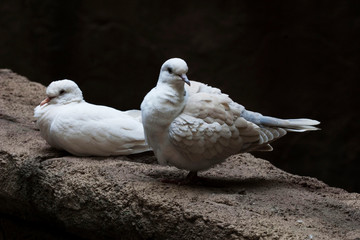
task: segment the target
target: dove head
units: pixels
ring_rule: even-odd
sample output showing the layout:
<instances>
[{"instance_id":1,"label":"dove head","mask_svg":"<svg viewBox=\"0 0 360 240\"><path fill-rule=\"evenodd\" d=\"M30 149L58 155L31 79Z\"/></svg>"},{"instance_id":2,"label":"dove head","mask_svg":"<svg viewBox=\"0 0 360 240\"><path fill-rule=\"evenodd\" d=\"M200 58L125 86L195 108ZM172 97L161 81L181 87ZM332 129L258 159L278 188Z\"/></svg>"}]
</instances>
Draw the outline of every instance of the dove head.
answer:
<instances>
[{"instance_id":1,"label":"dove head","mask_svg":"<svg viewBox=\"0 0 360 240\"><path fill-rule=\"evenodd\" d=\"M46 92L47 98L40 103L40 107L41 106L47 103L50 104L64 104L72 102L81 101L83 100L83 96L81 91L77 84L74 82L70 80L65 79L63 80L54 81L47 87Z\"/></svg>"},{"instance_id":2,"label":"dove head","mask_svg":"<svg viewBox=\"0 0 360 240\"><path fill-rule=\"evenodd\" d=\"M168 60L162 65L159 78L158 83L162 83L169 84L174 86L178 86L183 87L184 82L190 86L190 82L187 77L186 74L188 70L188 67L185 61L179 58L172 58Z\"/></svg>"}]
</instances>

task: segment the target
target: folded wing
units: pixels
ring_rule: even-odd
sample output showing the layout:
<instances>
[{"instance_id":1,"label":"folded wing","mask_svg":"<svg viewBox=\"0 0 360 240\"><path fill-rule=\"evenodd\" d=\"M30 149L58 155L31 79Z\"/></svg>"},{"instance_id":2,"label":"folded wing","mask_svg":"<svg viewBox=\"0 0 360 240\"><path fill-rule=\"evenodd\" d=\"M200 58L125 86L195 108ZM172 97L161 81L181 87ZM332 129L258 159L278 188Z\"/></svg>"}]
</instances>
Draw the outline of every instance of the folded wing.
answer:
<instances>
[{"instance_id":1,"label":"folded wing","mask_svg":"<svg viewBox=\"0 0 360 240\"><path fill-rule=\"evenodd\" d=\"M198 158L214 161L242 151L245 148L258 142L260 137L258 126L242 118L240 110L232 106L232 101L228 96L213 88L203 85L195 85L196 91L190 91L186 106L182 113L170 124L169 133L170 140L175 147L184 154L194 159L194 162Z\"/></svg>"},{"instance_id":2,"label":"folded wing","mask_svg":"<svg viewBox=\"0 0 360 240\"><path fill-rule=\"evenodd\" d=\"M85 156L86 155L106 156L115 155L124 155L138 153L150 150L145 142L142 124L137 120L138 116L132 116L126 113L118 111L114 109L106 107L88 104L86 108L83 107L75 110L78 112L74 115L73 112L63 113L61 118L56 119L51 126L50 131L52 139L57 145L75 155Z\"/></svg>"}]
</instances>

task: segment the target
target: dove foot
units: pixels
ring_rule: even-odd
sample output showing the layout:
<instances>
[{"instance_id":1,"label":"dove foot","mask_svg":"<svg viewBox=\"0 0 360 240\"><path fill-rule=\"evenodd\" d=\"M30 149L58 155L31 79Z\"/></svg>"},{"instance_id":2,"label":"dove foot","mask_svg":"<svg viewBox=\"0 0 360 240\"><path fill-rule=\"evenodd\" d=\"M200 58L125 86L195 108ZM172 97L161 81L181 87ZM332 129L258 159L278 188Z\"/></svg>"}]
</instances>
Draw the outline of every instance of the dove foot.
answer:
<instances>
[{"instance_id":1,"label":"dove foot","mask_svg":"<svg viewBox=\"0 0 360 240\"><path fill-rule=\"evenodd\" d=\"M197 171L190 171L184 180L191 182L195 182L195 181L199 180L199 178L197 174Z\"/></svg>"}]
</instances>

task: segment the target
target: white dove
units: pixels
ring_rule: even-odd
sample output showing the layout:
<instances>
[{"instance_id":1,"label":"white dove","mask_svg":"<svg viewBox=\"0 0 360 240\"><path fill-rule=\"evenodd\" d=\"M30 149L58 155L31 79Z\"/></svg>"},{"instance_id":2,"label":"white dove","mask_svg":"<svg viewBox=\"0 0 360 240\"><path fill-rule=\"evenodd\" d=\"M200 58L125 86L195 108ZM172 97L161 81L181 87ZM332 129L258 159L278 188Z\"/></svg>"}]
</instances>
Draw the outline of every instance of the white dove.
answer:
<instances>
[{"instance_id":1,"label":"white dove","mask_svg":"<svg viewBox=\"0 0 360 240\"><path fill-rule=\"evenodd\" d=\"M40 131L42 137L52 146L59 149L63 149L72 154L78 156L98 156L125 155L139 153L150 150L144 139L144 132L141 120L141 114L139 110L131 110L123 112L109 107L90 104L83 100L83 96L81 91L76 83L66 79L52 82L47 88L46 91L47 98L40 103L34 110L34 116L36 119L36 124Z\"/></svg>"},{"instance_id":2,"label":"white dove","mask_svg":"<svg viewBox=\"0 0 360 240\"><path fill-rule=\"evenodd\" d=\"M216 88L211 87L199 82L189 81L186 75L188 67L185 61L179 58L168 59L162 66L157 84L145 97L141 105L142 119L146 141L154 152L160 164L172 165L178 168L191 171L186 178L191 179L197 176L197 171L204 170L224 161L228 157L234 154L256 150L261 151L271 151L272 148L269 143L285 135L288 131L301 132L319 129L313 126L319 124L317 120L305 119L281 119L265 116L258 113L246 110L243 106L235 102ZM184 81L188 86L184 87Z\"/></svg>"}]
</instances>

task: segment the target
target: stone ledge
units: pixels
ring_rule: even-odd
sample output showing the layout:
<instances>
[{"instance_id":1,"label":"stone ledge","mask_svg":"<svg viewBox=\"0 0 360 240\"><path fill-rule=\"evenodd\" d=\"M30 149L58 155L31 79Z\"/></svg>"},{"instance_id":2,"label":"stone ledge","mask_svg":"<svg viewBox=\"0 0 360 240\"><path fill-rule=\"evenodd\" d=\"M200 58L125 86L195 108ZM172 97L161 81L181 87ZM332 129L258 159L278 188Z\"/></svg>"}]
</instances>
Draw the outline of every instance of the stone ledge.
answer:
<instances>
[{"instance_id":1,"label":"stone ledge","mask_svg":"<svg viewBox=\"0 0 360 240\"><path fill-rule=\"evenodd\" d=\"M45 96L45 87L7 70L0 70L0 212L30 221L46 222L81 237L89 239L156 239L312 239L360 239L360 195L331 187L313 178L292 175L277 168L267 161L245 154L232 156L224 163L199 175L206 178L202 185L182 186L160 182L162 178L183 178L186 172L171 167L159 166L152 154L142 154L123 157L99 158L81 158L50 148L41 137L33 122L33 109Z\"/></svg>"}]
</instances>

